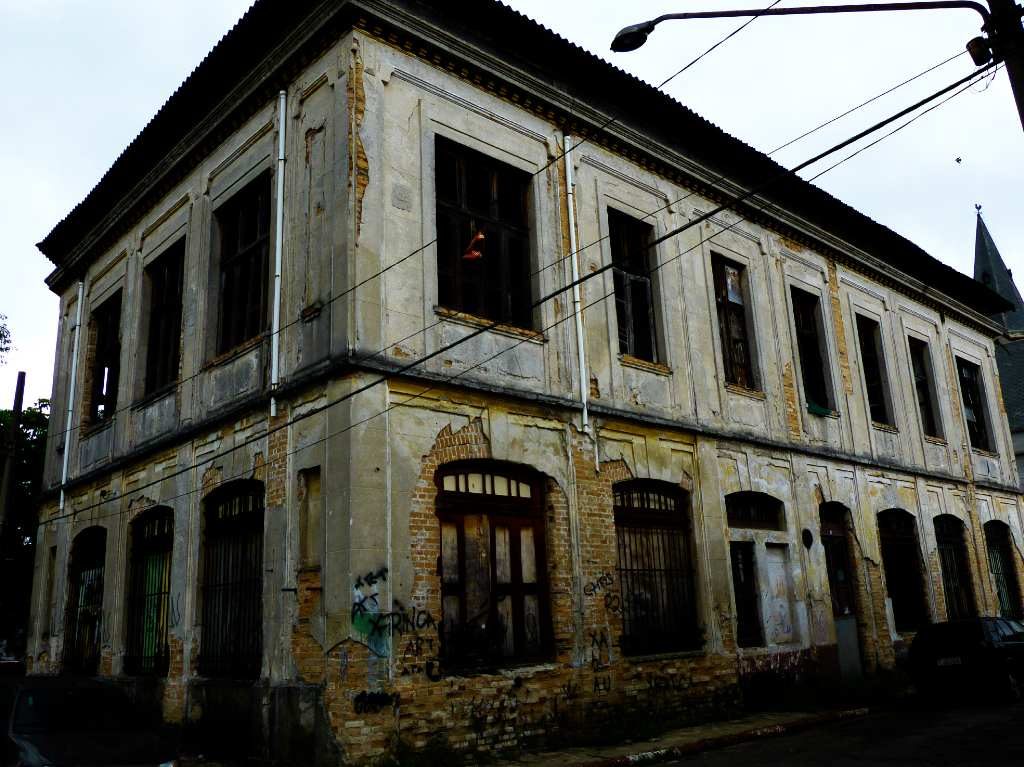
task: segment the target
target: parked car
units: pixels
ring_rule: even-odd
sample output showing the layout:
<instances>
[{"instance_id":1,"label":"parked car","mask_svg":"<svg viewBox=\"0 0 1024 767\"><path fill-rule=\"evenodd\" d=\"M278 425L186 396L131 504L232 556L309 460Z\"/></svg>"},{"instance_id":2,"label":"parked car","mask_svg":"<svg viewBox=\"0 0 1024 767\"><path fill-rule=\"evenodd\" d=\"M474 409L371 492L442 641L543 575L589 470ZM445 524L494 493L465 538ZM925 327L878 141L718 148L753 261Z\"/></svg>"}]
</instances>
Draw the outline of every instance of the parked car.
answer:
<instances>
[{"instance_id":1,"label":"parked car","mask_svg":"<svg viewBox=\"0 0 1024 767\"><path fill-rule=\"evenodd\" d=\"M171 741L158 729L146 726L141 720L125 692L114 684L96 680L61 677L29 677L22 682L14 702L8 733L16 748L19 767L57 767L115 765L146 765L153 767L173 767L175 750Z\"/></svg>"},{"instance_id":2,"label":"parked car","mask_svg":"<svg viewBox=\"0 0 1024 767\"><path fill-rule=\"evenodd\" d=\"M946 697L956 694L972 693L990 699L1019 700L1024 689L1024 625L1018 621L983 617L927 625L916 634L910 650L910 673L919 692L929 697Z\"/></svg>"}]
</instances>

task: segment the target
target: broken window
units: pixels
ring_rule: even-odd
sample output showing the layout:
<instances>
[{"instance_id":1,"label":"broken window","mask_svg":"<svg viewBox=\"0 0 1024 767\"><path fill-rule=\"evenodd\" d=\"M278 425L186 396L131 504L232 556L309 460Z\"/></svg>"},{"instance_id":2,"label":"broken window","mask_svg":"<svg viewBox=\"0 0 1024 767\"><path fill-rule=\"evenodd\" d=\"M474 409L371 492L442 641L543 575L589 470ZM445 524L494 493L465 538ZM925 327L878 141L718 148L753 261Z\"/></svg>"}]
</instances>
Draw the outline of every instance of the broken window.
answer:
<instances>
[{"instance_id":1,"label":"broken window","mask_svg":"<svg viewBox=\"0 0 1024 767\"><path fill-rule=\"evenodd\" d=\"M928 618L915 518L909 513L901 509L891 509L879 512L877 518L881 553L887 591L891 602L895 629L900 633L916 631Z\"/></svg>"},{"instance_id":2,"label":"broken window","mask_svg":"<svg viewBox=\"0 0 1024 767\"><path fill-rule=\"evenodd\" d=\"M712 266L720 338L726 383L749 389L757 388L754 376L747 307L746 268L713 253Z\"/></svg>"},{"instance_id":3,"label":"broken window","mask_svg":"<svg viewBox=\"0 0 1024 767\"><path fill-rule=\"evenodd\" d=\"M132 522L131 531L127 621L127 649L125 657L125 669L128 674L163 675L167 673L169 657L168 641L171 557L173 545L173 511L165 507L158 507L142 513Z\"/></svg>"},{"instance_id":4,"label":"broken window","mask_svg":"<svg viewBox=\"0 0 1024 767\"><path fill-rule=\"evenodd\" d=\"M948 620L955 620L974 616L976 612L973 588L968 561L963 521L951 515L939 515L934 520L934 524Z\"/></svg>"},{"instance_id":5,"label":"broken window","mask_svg":"<svg viewBox=\"0 0 1024 767\"><path fill-rule=\"evenodd\" d=\"M908 344L916 392L923 431L925 435L938 438L942 437L941 421L936 405L929 344L925 341L909 335Z\"/></svg>"},{"instance_id":6,"label":"broken window","mask_svg":"<svg viewBox=\"0 0 1024 767\"><path fill-rule=\"evenodd\" d=\"M90 382L88 390L87 421L92 424L109 421L115 413L117 408L121 347L120 327L122 295L119 289L91 313L90 331L92 344L91 361L88 367Z\"/></svg>"},{"instance_id":7,"label":"broken window","mask_svg":"<svg viewBox=\"0 0 1024 767\"><path fill-rule=\"evenodd\" d=\"M688 498L682 489L670 483L644 480L632 480L615 484L613 493L619 587L621 592L623 619L622 651L626 654L647 654L697 648L703 643L697 615L695 580Z\"/></svg>"},{"instance_id":8,"label":"broken window","mask_svg":"<svg viewBox=\"0 0 1024 767\"><path fill-rule=\"evenodd\" d=\"M654 306L649 255L653 229L650 225L612 209L608 209L609 240L613 263L613 271L619 350L622 354L653 362L657 360Z\"/></svg>"},{"instance_id":9,"label":"broken window","mask_svg":"<svg viewBox=\"0 0 1024 767\"><path fill-rule=\"evenodd\" d=\"M763 493L747 491L742 491L726 495L726 509L728 525L732 528L774 530L782 531L786 529L785 514L782 502L775 498Z\"/></svg>"},{"instance_id":10,"label":"broken window","mask_svg":"<svg viewBox=\"0 0 1024 767\"><path fill-rule=\"evenodd\" d=\"M763 631L760 610L753 541L731 541L730 548L731 568L736 611L736 642L739 647L755 647L764 645Z\"/></svg>"},{"instance_id":11,"label":"broken window","mask_svg":"<svg viewBox=\"0 0 1024 767\"><path fill-rule=\"evenodd\" d=\"M1010 529L1004 522L992 520L983 525L990 569L994 579L1000 608L1000 615L1005 618L1018 619L1022 617L1021 595L1016 572Z\"/></svg>"},{"instance_id":12,"label":"broken window","mask_svg":"<svg viewBox=\"0 0 1024 767\"><path fill-rule=\"evenodd\" d=\"M856 322L863 372L867 394L870 417L873 422L886 425L893 425L892 415L890 406L883 347L879 322L857 313Z\"/></svg>"},{"instance_id":13,"label":"broken window","mask_svg":"<svg viewBox=\"0 0 1024 767\"><path fill-rule=\"evenodd\" d=\"M834 617L850 616L856 614L856 597L857 581L850 552L849 539L849 510L838 502L826 502L819 507L820 533L821 541L825 556Z\"/></svg>"},{"instance_id":14,"label":"broken window","mask_svg":"<svg viewBox=\"0 0 1024 767\"><path fill-rule=\"evenodd\" d=\"M224 353L266 331L270 232L271 190L269 173L263 173L220 207L214 214L218 234L219 291L217 353Z\"/></svg>"},{"instance_id":15,"label":"broken window","mask_svg":"<svg viewBox=\"0 0 1024 767\"><path fill-rule=\"evenodd\" d=\"M441 657L445 667L491 666L547 657L550 651L550 620L548 607L542 489L538 475L495 462L462 462L444 467L438 474L437 514L441 525L441 550L440 565L442 609L441 630Z\"/></svg>"},{"instance_id":16,"label":"broken window","mask_svg":"<svg viewBox=\"0 0 1024 767\"><path fill-rule=\"evenodd\" d=\"M818 416L834 412L834 404L829 384L829 377L825 363L824 336L819 296L792 286L791 293L799 359L805 398L808 411Z\"/></svg>"},{"instance_id":17,"label":"broken window","mask_svg":"<svg viewBox=\"0 0 1024 767\"><path fill-rule=\"evenodd\" d=\"M106 529L99 527L90 527L78 534L72 544L68 572L68 586L63 663L66 672L95 676L99 667L102 632Z\"/></svg>"},{"instance_id":18,"label":"broken window","mask_svg":"<svg viewBox=\"0 0 1024 767\"><path fill-rule=\"evenodd\" d=\"M436 140L437 259L439 302L441 306L487 319L528 329L533 327L528 209L527 204L530 175L480 153L439 136Z\"/></svg>"},{"instance_id":19,"label":"broken window","mask_svg":"<svg viewBox=\"0 0 1024 767\"><path fill-rule=\"evenodd\" d=\"M225 485L212 492L204 502L205 518L202 588L202 615L199 669L202 676L250 679L259 677L262 661L262 599L264 491L261 481L239 480Z\"/></svg>"},{"instance_id":20,"label":"broken window","mask_svg":"<svg viewBox=\"0 0 1024 767\"><path fill-rule=\"evenodd\" d=\"M973 448L987 451L991 450L988 425L987 410L984 404L980 367L957 356L956 361L961 393L964 414L970 443Z\"/></svg>"},{"instance_id":21,"label":"broken window","mask_svg":"<svg viewBox=\"0 0 1024 767\"><path fill-rule=\"evenodd\" d=\"M181 239L145 269L145 278L149 301L146 355L145 395L151 394L178 380L181 342L182 290L185 240Z\"/></svg>"}]
</instances>

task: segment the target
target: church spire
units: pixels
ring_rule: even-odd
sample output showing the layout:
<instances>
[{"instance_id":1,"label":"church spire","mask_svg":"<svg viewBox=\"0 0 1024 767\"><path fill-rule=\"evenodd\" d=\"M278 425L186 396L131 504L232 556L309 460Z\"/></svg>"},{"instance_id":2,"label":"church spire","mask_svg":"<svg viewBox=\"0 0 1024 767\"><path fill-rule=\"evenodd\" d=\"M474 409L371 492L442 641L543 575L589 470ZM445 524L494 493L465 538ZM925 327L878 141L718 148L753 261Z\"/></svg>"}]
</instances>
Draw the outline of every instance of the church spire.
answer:
<instances>
[{"instance_id":1,"label":"church spire","mask_svg":"<svg viewBox=\"0 0 1024 767\"><path fill-rule=\"evenodd\" d=\"M980 205L976 205L977 216L974 273L974 277L1014 305L1015 309L992 315L997 319L1010 331L1024 331L1024 300L1014 283L1011 271L1007 268L992 238L982 217Z\"/></svg>"}]
</instances>

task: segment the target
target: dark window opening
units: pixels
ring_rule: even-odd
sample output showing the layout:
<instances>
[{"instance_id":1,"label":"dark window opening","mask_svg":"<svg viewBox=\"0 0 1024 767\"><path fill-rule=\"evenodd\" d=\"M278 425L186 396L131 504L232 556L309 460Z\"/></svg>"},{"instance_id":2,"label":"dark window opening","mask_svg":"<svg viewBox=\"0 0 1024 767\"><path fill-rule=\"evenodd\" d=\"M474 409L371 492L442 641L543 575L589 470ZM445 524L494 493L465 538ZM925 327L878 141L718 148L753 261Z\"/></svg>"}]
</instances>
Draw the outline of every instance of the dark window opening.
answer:
<instances>
[{"instance_id":1,"label":"dark window opening","mask_svg":"<svg viewBox=\"0 0 1024 767\"><path fill-rule=\"evenodd\" d=\"M854 615L856 610L856 579L849 550L848 532L849 514L845 507L837 503L825 503L819 508L821 540L824 549L834 617Z\"/></svg>"},{"instance_id":2,"label":"dark window opening","mask_svg":"<svg viewBox=\"0 0 1024 767\"><path fill-rule=\"evenodd\" d=\"M781 501L763 493L744 491L729 494L725 500L728 525L733 528L739 528L773 530L786 530L786 525L784 508Z\"/></svg>"},{"instance_id":3,"label":"dark window opening","mask_svg":"<svg viewBox=\"0 0 1024 767\"><path fill-rule=\"evenodd\" d=\"M712 258L712 267L721 346L727 383L749 389L756 389L753 369L751 345L749 338L748 317L746 304L745 267L714 254Z\"/></svg>"},{"instance_id":4,"label":"dark window opening","mask_svg":"<svg viewBox=\"0 0 1024 767\"><path fill-rule=\"evenodd\" d=\"M173 542L173 511L168 508L157 508L140 514L131 524L131 549L128 590L127 649L125 660L125 671L130 674L163 676L167 673L169 658L168 642L171 557Z\"/></svg>"},{"instance_id":5,"label":"dark window opening","mask_svg":"<svg viewBox=\"0 0 1024 767\"><path fill-rule=\"evenodd\" d=\"M889 403L881 333L879 323L872 319L859 314L855 316L863 373L866 387L870 417L873 422L888 425L893 424Z\"/></svg>"},{"instance_id":6,"label":"dark window opening","mask_svg":"<svg viewBox=\"0 0 1024 767\"><path fill-rule=\"evenodd\" d=\"M618 583L622 597L623 627L621 647L624 654L647 654L699 648L703 641L697 614L695 579L687 495L678 487L667 483L641 480L616 483L613 496L617 549Z\"/></svg>"},{"instance_id":7,"label":"dark window opening","mask_svg":"<svg viewBox=\"0 0 1024 767\"><path fill-rule=\"evenodd\" d=\"M149 296L149 313L146 354L145 395L151 394L178 380L181 342L182 294L185 241L183 238L146 268L145 273Z\"/></svg>"},{"instance_id":8,"label":"dark window opening","mask_svg":"<svg viewBox=\"0 0 1024 767\"><path fill-rule=\"evenodd\" d=\"M491 320L528 329L533 328L528 210L527 204L530 175L438 135L436 143L437 252L439 302L441 306Z\"/></svg>"},{"instance_id":9,"label":"dark window opening","mask_svg":"<svg viewBox=\"0 0 1024 767\"><path fill-rule=\"evenodd\" d=\"M1022 609L1021 596L1015 565L1010 529L1005 523L993 520L984 525L984 530L990 570L994 580L1000 608L1000 615L1005 618L1017 620L1024 616Z\"/></svg>"},{"instance_id":10,"label":"dark window opening","mask_svg":"<svg viewBox=\"0 0 1024 767\"><path fill-rule=\"evenodd\" d=\"M731 541L730 546L731 569L736 610L737 626L736 642L739 647L756 647L764 645L763 631L758 594L756 567L753 542L745 541Z\"/></svg>"},{"instance_id":11,"label":"dark window opening","mask_svg":"<svg viewBox=\"0 0 1024 767\"><path fill-rule=\"evenodd\" d=\"M202 676L247 679L257 678L261 672L263 623L262 616L264 493L262 482L238 480L215 491L205 500L205 521L202 596L202 616L199 669Z\"/></svg>"},{"instance_id":12,"label":"dark window opening","mask_svg":"<svg viewBox=\"0 0 1024 767\"><path fill-rule=\"evenodd\" d=\"M984 404L983 390L979 366L958 357L956 361L961 393L964 414L970 443L973 448L990 451L991 447L988 427L987 410Z\"/></svg>"},{"instance_id":13,"label":"dark window opening","mask_svg":"<svg viewBox=\"0 0 1024 767\"><path fill-rule=\"evenodd\" d=\"M612 259L619 347L620 353L653 362L657 362L657 351L654 306L649 254L653 231L652 226L615 210L608 209L609 236Z\"/></svg>"},{"instance_id":14,"label":"dark window opening","mask_svg":"<svg viewBox=\"0 0 1024 767\"><path fill-rule=\"evenodd\" d=\"M106 530L99 527L90 527L76 536L72 545L68 573L68 586L63 664L66 672L93 676L98 672L103 628L103 607Z\"/></svg>"},{"instance_id":15,"label":"dark window opening","mask_svg":"<svg viewBox=\"0 0 1024 767\"><path fill-rule=\"evenodd\" d=\"M934 523L948 621L976 616L976 608L966 545L963 522L951 515L940 515L935 518Z\"/></svg>"},{"instance_id":16,"label":"dark window opening","mask_svg":"<svg viewBox=\"0 0 1024 767\"><path fill-rule=\"evenodd\" d=\"M799 359L803 385L808 411L820 415L832 412L834 408L823 353L823 332L819 296L794 287L791 290Z\"/></svg>"},{"instance_id":17,"label":"dark window opening","mask_svg":"<svg viewBox=\"0 0 1024 767\"><path fill-rule=\"evenodd\" d=\"M887 591L891 602L896 632L914 632L927 621L928 616L915 519L910 513L899 509L890 509L879 513L877 518L882 559Z\"/></svg>"},{"instance_id":18,"label":"dark window opening","mask_svg":"<svg viewBox=\"0 0 1024 767\"><path fill-rule=\"evenodd\" d=\"M438 570L441 577L442 614L440 635L442 664L445 668L492 667L548 658L551 652L551 627L548 601L542 490L538 474L495 462L462 462L444 467L438 475L437 513L441 527L441 553Z\"/></svg>"},{"instance_id":19,"label":"dark window opening","mask_svg":"<svg viewBox=\"0 0 1024 767\"><path fill-rule=\"evenodd\" d=\"M923 431L925 435L938 438L942 438L942 431L940 427L940 421L933 392L933 386L931 360L928 343L915 337L908 337L908 343L916 392Z\"/></svg>"},{"instance_id":20,"label":"dark window opening","mask_svg":"<svg viewBox=\"0 0 1024 767\"><path fill-rule=\"evenodd\" d=\"M87 420L92 424L108 421L113 417L117 409L121 348L120 329L122 294L119 289L115 294L102 303L92 314L91 323L91 333L93 342L92 357L89 371L91 379L89 393Z\"/></svg>"},{"instance_id":21,"label":"dark window opening","mask_svg":"<svg viewBox=\"0 0 1024 767\"><path fill-rule=\"evenodd\" d=\"M265 172L216 210L214 215L219 235L219 301L217 354L224 353L264 332L266 328L269 260L271 197L270 175Z\"/></svg>"}]
</instances>

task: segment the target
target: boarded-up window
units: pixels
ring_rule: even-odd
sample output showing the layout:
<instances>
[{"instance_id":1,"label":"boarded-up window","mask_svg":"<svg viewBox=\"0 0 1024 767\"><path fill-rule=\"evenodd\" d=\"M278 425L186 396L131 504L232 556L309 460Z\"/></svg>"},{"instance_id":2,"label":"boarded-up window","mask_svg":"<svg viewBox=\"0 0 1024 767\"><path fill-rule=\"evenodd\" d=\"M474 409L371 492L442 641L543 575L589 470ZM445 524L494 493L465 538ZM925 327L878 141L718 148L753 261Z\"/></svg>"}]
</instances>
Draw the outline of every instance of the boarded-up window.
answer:
<instances>
[{"instance_id":1,"label":"boarded-up window","mask_svg":"<svg viewBox=\"0 0 1024 767\"><path fill-rule=\"evenodd\" d=\"M202 615L199 669L203 676L243 679L257 678L261 670L263 625L262 614L264 489L262 483L255 481L235 481L215 490L205 501L205 521L202 597Z\"/></svg>"},{"instance_id":2,"label":"boarded-up window","mask_svg":"<svg viewBox=\"0 0 1024 767\"><path fill-rule=\"evenodd\" d=\"M437 514L441 525L441 555L439 565L442 601L441 640L442 661L446 668L492 666L547 657L550 653L550 621L547 591L542 488L537 474L494 462L457 463L444 467L438 474Z\"/></svg>"},{"instance_id":3,"label":"boarded-up window","mask_svg":"<svg viewBox=\"0 0 1024 767\"><path fill-rule=\"evenodd\" d=\"M321 471L319 466L301 470L298 473L298 486L297 491L299 506L300 544L300 563L303 568L315 568L321 566L322 519Z\"/></svg>"},{"instance_id":4,"label":"boarded-up window","mask_svg":"<svg viewBox=\"0 0 1024 767\"><path fill-rule=\"evenodd\" d=\"M181 239L145 269L145 274L149 299L146 362L145 394L151 394L178 380L181 342L182 292L185 240Z\"/></svg>"},{"instance_id":5,"label":"boarded-up window","mask_svg":"<svg viewBox=\"0 0 1024 767\"><path fill-rule=\"evenodd\" d=\"M786 544L766 543L765 550L765 570L766 581L763 599L763 607L765 630L765 639L768 645L790 644L798 640L793 615L793 586L789 563L789 548Z\"/></svg>"},{"instance_id":6,"label":"boarded-up window","mask_svg":"<svg viewBox=\"0 0 1024 767\"><path fill-rule=\"evenodd\" d=\"M163 675L167 672L169 656L168 645L171 555L173 547L173 511L168 508L157 508L142 513L131 525L131 551L129 575L127 649L125 660L126 672L132 674Z\"/></svg>"},{"instance_id":7,"label":"boarded-up window","mask_svg":"<svg viewBox=\"0 0 1024 767\"><path fill-rule=\"evenodd\" d=\"M527 202L530 175L438 135L436 142L437 249L438 291L440 306L528 329L533 327L528 209Z\"/></svg>"},{"instance_id":8,"label":"boarded-up window","mask_svg":"<svg viewBox=\"0 0 1024 767\"><path fill-rule=\"evenodd\" d=\"M88 371L90 383L87 393L87 421L92 424L111 420L116 411L118 399L118 383L120 367L121 344L120 329L122 294L119 289L92 313L90 328L92 347L90 351L91 357L88 361Z\"/></svg>"},{"instance_id":9,"label":"boarded-up window","mask_svg":"<svg viewBox=\"0 0 1024 767\"><path fill-rule=\"evenodd\" d=\"M881 552L887 590L892 606L895 629L899 632L916 631L928 618L915 518L910 513L899 509L890 509L879 513L877 517Z\"/></svg>"},{"instance_id":10,"label":"boarded-up window","mask_svg":"<svg viewBox=\"0 0 1024 767\"><path fill-rule=\"evenodd\" d=\"M956 360L964 414L971 447L987 451L992 449L989 433L987 411L984 402L984 391L981 381L980 367L957 356Z\"/></svg>"},{"instance_id":11,"label":"boarded-up window","mask_svg":"<svg viewBox=\"0 0 1024 767\"><path fill-rule=\"evenodd\" d=\"M612 257L617 325L620 353L653 362L657 361L657 352L653 292L652 287L650 249L653 229L650 225L609 208L608 213L609 241Z\"/></svg>"},{"instance_id":12,"label":"boarded-up window","mask_svg":"<svg viewBox=\"0 0 1024 767\"><path fill-rule=\"evenodd\" d=\"M984 527L989 565L996 587L1000 609L1000 615L1005 618L1018 619L1022 617L1021 595L1016 572L1010 529L1006 524L1000 521L993 520L986 523Z\"/></svg>"},{"instance_id":13,"label":"boarded-up window","mask_svg":"<svg viewBox=\"0 0 1024 767\"><path fill-rule=\"evenodd\" d=\"M266 329L269 261L270 221L270 175L264 172L215 211L219 248L219 288L217 353L223 353L257 336Z\"/></svg>"},{"instance_id":14,"label":"boarded-up window","mask_svg":"<svg viewBox=\"0 0 1024 767\"><path fill-rule=\"evenodd\" d=\"M92 676L98 672L102 634L106 529L98 527L91 527L78 534L72 545L68 574L68 588L64 648L64 671Z\"/></svg>"},{"instance_id":15,"label":"boarded-up window","mask_svg":"<svg viewBox=\"0 0 1024 767\"><path fill-rule=\"evenodd\" d=\"M692 536L687 495L677 486L664 482L633 480L615 484L613 494L617 549L618 578L623 610L623 631L621 646L624 654L648 654L701 647L703 639L697 616Z\"/></svg>"},{"instance_id":16,"label":"boarded-up window","mask_svg":"<svg viewBox=\"0 0 1024 767\"><path fill-rule=\"evenodd\" d=\"M712 257L712 266L717 314L726 383L749 389L756 389L753 366L747 302L746 268L715 253Z\"/></svg>"},{"instance_id":17,"label":"boarded-up window","mask_svg":"<svg viewBox=\"0 0 1024 767\"><path fill-rule=\"evenodd\" d=\"M929 346L927 342L914 337L908 337L908 344L922 428L925 435L940 438L942 437L941 419L937 407Z\"/></svg>"},{"instance_id":18,"label":"boarded-up window","mask_svg":"<svg viewBox=\"0 0 1024 767\"><path fill-rule=\"evenodd\" d=\"M856 323L862 367L868 402L870 417L873 422L888 425L893 425L892 410L890 406L886 366L879 323L873 319L857 314Z\"/></svg>"},{"instance_id":19,"label":"boarded-up window","mask_svg":"<svg viewBox=\"0 0 1024 767\"><path fill-rule=\"evenodd\" d=\"M736 642L739 647L748 647L763 646L764 638L759 605L754 543L750 541L731 541L730 547L731 568L736 611Z\"/></svg>"},{"instance_id":20,"label":"boarded-up window","mask_svg":"<svg viewBox=\"0 0 1024 767\"><path fill-rule=\"evenodd\" d=\"M940 515L935 518L934 524L948 620L956 620L976 615L976 609L965 538L964 523L952 515Z\"/></svg>"},{"instance_id":21,"label":"boarded-up window","mask_svg":"<svg viewBox=\"0 0 1024 767\"><path fill-rule=\"evenodd\" d=\"M791 293L801 375L808 412L819 415L834 411L834 404L830 386L830 380L825 363L824 338L819 297L815 294L793 287Z\"/></svg>"}]
</instances>

